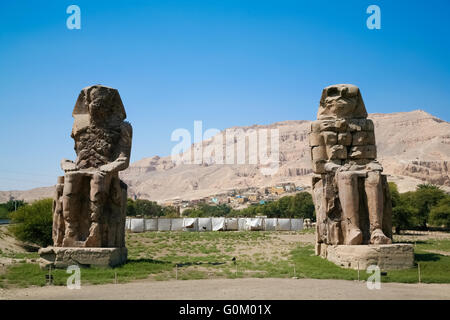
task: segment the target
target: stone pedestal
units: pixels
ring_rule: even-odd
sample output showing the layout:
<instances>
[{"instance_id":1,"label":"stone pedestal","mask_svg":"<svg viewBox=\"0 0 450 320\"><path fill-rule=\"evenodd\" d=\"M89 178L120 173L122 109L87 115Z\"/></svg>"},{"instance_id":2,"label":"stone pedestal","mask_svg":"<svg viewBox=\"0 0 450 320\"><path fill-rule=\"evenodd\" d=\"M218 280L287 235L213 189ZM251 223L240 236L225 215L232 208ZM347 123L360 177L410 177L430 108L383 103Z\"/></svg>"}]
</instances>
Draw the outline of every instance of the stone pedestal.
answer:
<instances>
[{"instance_id":1,"label":"stone pedestal","mask_svg":"<svg viewBox=\"0 0 450 320\"><path fill-rule=\"evenodd\" d=\"M103 248L93 247L89 248L71 247L47 247L45 248L41 248L38 252L40 256L39 263L41 268L45 269L50 267L55 268L66 268L71 265L78 265L82 267L88 267L92 266L101 267L112 267L120 265L126 262L127 258L127 247L115 248Z\"/></svg>"},{"instance_id":2,"label":"stone pedestal","mask_svg":"<svg viewBox=\"0 0 450 320\"><path fill-rule=\"evenodd\" d=\"M317 244L316 249L316 253L339 266L346 268L356 269L365 270L371 265L377 265L381 270L404 269L413 267L414 257L413 245L409 244L397 244L375 245L335 245Z\"/></svg>"}]
</instances>

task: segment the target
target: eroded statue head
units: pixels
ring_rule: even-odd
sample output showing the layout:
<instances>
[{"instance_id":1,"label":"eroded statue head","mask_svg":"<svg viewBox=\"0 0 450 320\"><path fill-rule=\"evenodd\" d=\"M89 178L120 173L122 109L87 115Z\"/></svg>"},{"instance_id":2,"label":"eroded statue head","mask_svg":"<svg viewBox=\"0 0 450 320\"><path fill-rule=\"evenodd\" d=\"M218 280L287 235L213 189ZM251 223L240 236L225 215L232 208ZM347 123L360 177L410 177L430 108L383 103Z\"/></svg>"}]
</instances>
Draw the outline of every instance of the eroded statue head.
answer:
<instances>
[{"instance_id":1,"label":"eroded statue head","mask_svg":"<svg viewBox=\"0 0 450 320\"><path fill-rule=\"evenodd\" d=\"M317 117L317 120L341 118L367 118L367 113L360 91L358 87L350 84L335 84L327 87L323 90Z\"/></svg>"},{"instance_id":2,"label":"eroded statue head","mask_svg":"<svg viewBox=\"0 0 450 320\"><path fill-rule=\"evenodd\" d=\"M112 126L119 125L126 117L125 110L119 94L116 89L100 85L92 85L94 86L87 87L81 90L72 114L75 119L75 122L79 121L81 125L85 125L86 122L100 126L105 126L103 125Z\"/></svg>"}]
</instances>

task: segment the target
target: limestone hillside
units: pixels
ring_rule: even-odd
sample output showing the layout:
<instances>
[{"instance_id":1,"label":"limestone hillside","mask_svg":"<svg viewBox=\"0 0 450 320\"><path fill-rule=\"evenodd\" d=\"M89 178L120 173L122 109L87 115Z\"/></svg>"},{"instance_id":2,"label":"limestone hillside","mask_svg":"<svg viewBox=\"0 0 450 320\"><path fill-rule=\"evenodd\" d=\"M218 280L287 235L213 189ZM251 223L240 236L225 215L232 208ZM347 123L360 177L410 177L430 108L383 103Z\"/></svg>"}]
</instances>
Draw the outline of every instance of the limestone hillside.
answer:
<instances>
[{"instance_id":1,"label":"limestone hillside","mask_svg":"<svg viewBox=\"0 0 450 320\"><path fill-rule=\"evenodd\" d=\"M176 198L185 199L194 199L224 192L233 189L244 189L250 187L258 187L271 186L281 182L293 182L297 185L309 186L311 178L310 154L308 143L308 134L311 121L294 120L265 125L255 125L250 127L230 128L237 131L236 137L252 129L279 129L280 143L280 165L276 174L267 176L262 175L259 165L244 164L244 165L216 164L211 158L201 164L174 164L169 157L156 156L143 159L134 163L125 171L121 173L121 177L129 186L129 195L157 201L162 201ZM401 192L413 190L417 184L427 182L440 185L449 192L450 188L450 124L423 111L418 111L383 114L375 113L368 116L374 121L378 158L384 167L384 172L389 175L389 180L397 183ZM48 187L22 191L0 192L0 201L8 200L10 194L20 199L30 200L52 195L53 187ZM202 142L204 148L211 146L213 139ZM225 138L222 145L226 145ZM249 156L247 151L247 162Z\"/></svg>"}]
</instances>

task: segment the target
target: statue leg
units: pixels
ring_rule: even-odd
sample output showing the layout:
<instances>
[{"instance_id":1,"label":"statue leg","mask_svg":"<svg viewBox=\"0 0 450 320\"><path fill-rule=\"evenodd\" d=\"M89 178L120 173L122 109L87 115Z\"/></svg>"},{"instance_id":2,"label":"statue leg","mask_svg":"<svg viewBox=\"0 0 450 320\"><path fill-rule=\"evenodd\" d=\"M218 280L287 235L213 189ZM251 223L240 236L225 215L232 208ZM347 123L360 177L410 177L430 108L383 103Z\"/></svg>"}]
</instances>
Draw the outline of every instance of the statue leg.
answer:
<instances>
[{"instance_id":1,"label":"statue leg","mask_svg":"<svg viewBox=\"0 0 450 320\"><path fill-rule=\"evenodd\" d=\"M337 172L337 178L338 192L342 210L342 219L341 224L344 235L344 244L349 245L357 245L362 243L363 236L359 226L359 197L357 175L351 172Z\"/></svg>"},{"instance_id":2,"label":"statue leg","mask_svg":"<svg viewBox=\"0 0 450 320\"><path fill-rule=\"evenodd\" d=\"M382 224L384 203L383 194L381 175L379 171L372 171L368 172L368 176L365 181L365 188L367 196L368 208L369 212L370 228L370 232L371 236L370 241L371 244L387 244L392 243L391 239L385 236L382 230Z\"/></svg>"},{"instance_id":3,"label":"statue leg","mask_svg":"<svg viewBox=\"0 0 450 320\"><path fill-rule=\"evenodd\" d=\"M89 235L85 242L85 247L102 247L101 222L102 216L106 201L107 197L107 192L109 189L109 176L101 173L96 173L91 177L90 188L90 208L91 212L90 215L91 223L89 231Z\"/></svg>"},{"instance_id":4,"label":"statue leg","mask_svg":"<svg viewBox=\"0 0 450 320\"><path fill-rule=\"evenodd\" d=\"M76 172L69 172L71 173L66 173L64 181L64 186L62 198L63 214L65 225L64 238L62 241L62 246L67 247L75 247L79 246L78 236L79 234L79 225L78 220L79 214L79 210L81 210L81 206L79 197L81 184L83 175Z\"/></svg>"}]
</instances>

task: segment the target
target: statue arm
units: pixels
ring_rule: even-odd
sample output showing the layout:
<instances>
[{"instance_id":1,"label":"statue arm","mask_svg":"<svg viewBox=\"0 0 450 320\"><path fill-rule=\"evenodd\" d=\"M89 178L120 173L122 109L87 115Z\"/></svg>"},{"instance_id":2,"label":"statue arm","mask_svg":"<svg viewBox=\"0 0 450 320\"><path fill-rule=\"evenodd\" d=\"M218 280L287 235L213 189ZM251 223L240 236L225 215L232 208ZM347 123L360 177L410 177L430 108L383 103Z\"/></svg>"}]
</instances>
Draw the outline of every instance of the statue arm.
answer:
<instances>
[{"instance_id":1,"label":"statue arm","mask_svg":"<svg viewBox=\"0 0 450 320\"><path fill-rule=\"evenodd\" d=\"M122 126L121 137L118 145L119 151L119 155L116 160L100 167L100 170L107 173L112 172L116 172L124 170L129 167L131 149L132 135L132 127L128 122L124 122Z\"/></svg>"},{"instance_id":2,"label":"statue arm","mask_svg":"<svg viewBox=\"0 0 450 320\"><path fill-rule=\"evenodd\" d=\"M66 172L74 171L78 170L78 168L75 163L71 160L70 160L63 158L60 164L63 171Z\"/></svg>"},{"instance_id":3,"label":"statue arm","mask_svg":"<svg viewBox=\"0 0 450 320\"><path fill-rule=\"evenodd\" d=\"M327 162L324 167L325 167L325 171L328 173L335 172L343 166L338 164L331 162L333 161L327 161Z\"/></svg>"},{"instance_id":4,"label":"statue arm","mask_svg":"<svg viewBox=\"0 0 450 320\"><path fill-rule=\"evenodd\" d=\"M381 172L383 171L383 167L381 165L377 160L373 160L368 164L366 165L366 169L369 171L377 171Z\"/></svg>"}]
</instances>

